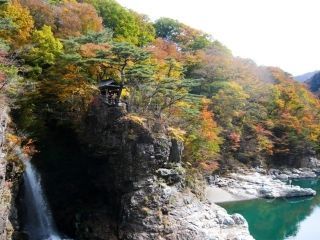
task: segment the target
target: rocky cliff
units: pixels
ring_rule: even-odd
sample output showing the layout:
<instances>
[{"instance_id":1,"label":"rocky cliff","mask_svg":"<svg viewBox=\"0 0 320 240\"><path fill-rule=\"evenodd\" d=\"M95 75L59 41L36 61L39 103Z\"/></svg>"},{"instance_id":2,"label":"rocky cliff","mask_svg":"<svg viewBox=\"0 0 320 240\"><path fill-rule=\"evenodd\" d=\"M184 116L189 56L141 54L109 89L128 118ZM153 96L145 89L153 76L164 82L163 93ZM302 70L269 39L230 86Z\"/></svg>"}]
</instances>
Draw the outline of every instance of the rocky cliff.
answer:
<instances>
[{"instance_id":1,"label":"rocky cliff","mask_svg":"<svg viewBox=\"0 0 320 240\"><path fill-rule=\"evenodd\" d=\"M185 171L181 164L183 145L180 141L170 134L164 123L158 120L148 121L140 117L127 114L124 107L108 107L102 102L97 99L89 112L83 128L80 132L80 137L85 143L94 159L88 169L95 196L99 195L101 200L104 195L104 200L99 207L83 206L89 208L86 214L79 214L77 218L76 235L77 239L128 239L132 240L145 239L183 239L187 240L222 239L252 239L248 231L247 223L241 215L230 215L223 209L206 201L202 201L185 187Z\"/></svg>"},{"instance_id":2,"label":"rocky cliff","mask_svg":"<svg viewBox=\"0 0 320 240\"><path fill-rule=\"evenodd\" d=\"M18 220L16 204L16 199L18 191L20 181L20 177L23 169L20 161L17 157L12 151L13 147L15 147L15 143L9 140L6 141L6 136L9 132L8 127L9 122L10 124L10 119L8 115L8 109L1 99L0 116L0 240L5 240L18 239Z\"/></svg>"}]
</instances>

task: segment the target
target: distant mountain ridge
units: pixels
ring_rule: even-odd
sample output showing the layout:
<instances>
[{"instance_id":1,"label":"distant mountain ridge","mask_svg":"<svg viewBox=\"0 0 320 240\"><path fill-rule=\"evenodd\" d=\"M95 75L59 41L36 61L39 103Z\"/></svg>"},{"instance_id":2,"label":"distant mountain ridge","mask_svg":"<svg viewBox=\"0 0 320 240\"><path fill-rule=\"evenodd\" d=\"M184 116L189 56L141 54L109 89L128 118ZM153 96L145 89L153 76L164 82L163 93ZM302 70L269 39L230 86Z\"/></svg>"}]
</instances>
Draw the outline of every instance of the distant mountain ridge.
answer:
<instances>
[{"instance_id":1,"label":"distant mountain ridge","mask_svg":"<svg viewBox=\"0 0 320 240\"><path fill-rule=\"evenodd\" d=\"M313 93L317 93L318 97L319 96L320 90L320 72L318 72L311 77L311 78L306 81L306 83L308 86L311 92L312 91Z\"/></svg>"},{"instance_id":2,"label":"distant mountain ridge","mask_svg":"<svg viewBox=\"0 0 320 240\"><path fill-rule=\"evenodd\" d=\"M294 79L298 81L299 82L305 82L310 79L315 75L320 72L319 70L315 70L317 71L310 72L300 75L294 77Z\"/></svg>"}]
</instances>

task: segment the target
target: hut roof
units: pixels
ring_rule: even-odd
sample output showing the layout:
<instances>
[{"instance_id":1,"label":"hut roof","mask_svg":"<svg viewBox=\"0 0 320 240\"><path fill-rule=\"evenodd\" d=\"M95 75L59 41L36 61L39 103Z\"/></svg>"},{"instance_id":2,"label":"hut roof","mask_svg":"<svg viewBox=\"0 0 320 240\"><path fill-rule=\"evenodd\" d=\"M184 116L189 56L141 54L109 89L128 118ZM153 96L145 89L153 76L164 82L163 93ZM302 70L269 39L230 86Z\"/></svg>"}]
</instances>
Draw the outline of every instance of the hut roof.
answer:
<instances>
[{"instance_id":1,"label":"hut roof","mask_svg":"<svg viewBox=\"0 0 320 240\"><path fill-rule=\"evenodd\" d=\"M106 80L108 81L104 80L106 81L100 81L98 85L99 90L100 89L111 88L118 88L122 86L115 81L113 80Z\"/></svg>"}]
</instances>

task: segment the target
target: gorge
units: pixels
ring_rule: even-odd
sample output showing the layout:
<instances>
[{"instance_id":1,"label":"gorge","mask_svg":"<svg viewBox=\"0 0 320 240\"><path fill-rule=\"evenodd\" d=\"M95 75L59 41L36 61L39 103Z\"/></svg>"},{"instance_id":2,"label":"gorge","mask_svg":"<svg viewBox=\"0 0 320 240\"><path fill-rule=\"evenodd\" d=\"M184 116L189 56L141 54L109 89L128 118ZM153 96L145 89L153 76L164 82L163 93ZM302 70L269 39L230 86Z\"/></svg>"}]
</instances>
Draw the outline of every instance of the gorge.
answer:
<instances>
[{"instance_id":1,"label":"gorge","mask_svg":"<svg viewBox=\"0 0 320 240\"><path fill-rule=\"evenodd\" d=\"M98 98L91 107L83 129L79 135L86 141L78 142L74 132L63 127L56 127L50 136L46 135L46 140L41 141L43 147L38 146L40 152L34 156L34 160L41 170L45 177L43 182L53 209L53 215L61 231L74 239L156 239L161 236L165 239L209 239L213 237L220 239L254 239L249 235L246 220L236 213L241 213L248 219L250 232L256 239L280 239L279 233L270 233L267 238L263 238L265 229L260 233L255 231L261 228L255 224L265 225L256 220L261 216L256 211L257 206L262 210L268 207L268 201L262 200L253 200L248 202L227 203L221 204L231 215L217 205L208 203L204 200L200 201L194 193L183 190L186 183L185 171L181 164L181 154L184 146L176 139L167 136L165 125L160 124L156 127L139 121L126 113L125 107L106 107L105 103ZM285 200L272 200L269 212L291 209L291 202L302 202L303 206L311 200L298 198ZM269 171L279 178L287 173L289 177L297 173L302 177L317 177L311 172L295 170L278 171L274 169ZM253 175L261 188L260 181L265 182L264 176ZM238 169L238 180L245 177L250 179L249 172L242 176ZM221 175L222 180L216 180L216 184L233 178L224 179ZM285 221L285 216L277 214L279 220ZM302 208L301 215L307 212L306 208ZM267 214L265 218L275 219ZM308 191L301 194L309 195ZM266 182L262 187L268 187ZM255 213L250 215L250 209ZM64 135L63 141L59 138ZM301 184L304 188L309 186ZM271 189L275 187L270 185Z\"/></svg>"},{"instance_id":2,"label":"gorge","mask_svg":"<svg viewBox=\"0 0 320 240\"><path fill-rule=\"evenodd\" d=\"M252 60L234 56L228 48L208 34L176 20L164 17L152 21L146 16L124 7L114 0L55 1L33 0L2 0L0 7L0 240L210 240L236 240L300 238L304 240L319 234L304 226L312 226L318 217L320 150L320 99L307 86L294 80L292 75L277 67L259 66ZM299 232L297 225L310 213L310 217L303 222ZM288 213L289 219L283 218L284 212ZM263 236L268 226L271 230Z\"/></svg>"}]
</instances>

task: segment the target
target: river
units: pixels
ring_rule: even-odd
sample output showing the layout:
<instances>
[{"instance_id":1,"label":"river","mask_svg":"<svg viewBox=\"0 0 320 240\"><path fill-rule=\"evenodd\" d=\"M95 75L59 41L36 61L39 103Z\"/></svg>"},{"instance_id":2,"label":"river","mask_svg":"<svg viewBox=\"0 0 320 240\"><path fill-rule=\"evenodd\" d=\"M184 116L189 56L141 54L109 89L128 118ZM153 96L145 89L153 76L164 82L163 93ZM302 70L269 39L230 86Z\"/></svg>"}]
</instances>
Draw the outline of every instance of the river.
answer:
<instances>
[{"instance_id":1,"label":"river","mask_svg":"<svg viewBox=\"0 0 320 240\"><path fill-rule=\"evenodd\" d=\"M293 185L298 185L302 187L309 187L317 191L316 197L306 198L278 199L269 200L261 199L236 202L223 203L219 204L227 210L229 214L236 213L242 214L248 222L250 232L256 240L320 240L320 179L315 179L313 180L299 180L293 181Z\"/></svg>"}]
</instances>

